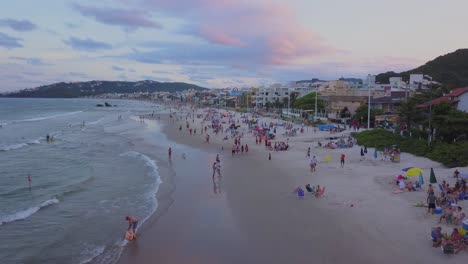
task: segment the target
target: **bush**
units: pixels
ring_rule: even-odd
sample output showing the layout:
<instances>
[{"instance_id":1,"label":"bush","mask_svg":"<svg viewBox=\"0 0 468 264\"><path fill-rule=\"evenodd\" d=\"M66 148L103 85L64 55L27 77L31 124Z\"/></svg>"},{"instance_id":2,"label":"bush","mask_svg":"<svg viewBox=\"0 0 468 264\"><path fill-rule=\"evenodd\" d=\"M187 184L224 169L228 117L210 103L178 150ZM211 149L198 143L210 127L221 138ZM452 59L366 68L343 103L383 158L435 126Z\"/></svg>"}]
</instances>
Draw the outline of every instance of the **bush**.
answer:
<instances>
[{"instance_id":1,"label":"bush","mask_svg":"<svg viewBox=\"0 0 468 264\"><path fill-rule=\"evenodd\" d=\"M431 148L427 146L427 140L401 137L399 134L394 133L381 129L374 129L376 130L365 131L353 134L353 135L357 140L358 144L369 147L375 147L381 151L385 147L389 147L393 145L398 145L403 153L405 152L424 157L440 162L446 166L450 167L463 166L468 166L468 142L465 142L449 144L435 141Z\"/></svg>"}]
</instances>

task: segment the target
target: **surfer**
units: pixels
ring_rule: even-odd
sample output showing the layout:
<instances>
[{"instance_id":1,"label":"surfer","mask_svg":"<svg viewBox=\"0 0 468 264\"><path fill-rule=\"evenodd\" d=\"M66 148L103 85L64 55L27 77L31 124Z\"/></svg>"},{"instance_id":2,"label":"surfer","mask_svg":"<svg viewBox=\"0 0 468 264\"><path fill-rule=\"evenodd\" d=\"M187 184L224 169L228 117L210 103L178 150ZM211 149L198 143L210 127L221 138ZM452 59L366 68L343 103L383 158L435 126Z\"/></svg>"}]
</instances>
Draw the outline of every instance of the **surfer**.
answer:
<instances>
[{"instance_id":1,"label":"surfer","mask_svg":"<svg viewBox=\"0 0 468 264\"><path fill-rule=\"evenodd\" d=\"M132 216L126 216L125 219L129 223L127 231L130 231L131 228L133 232L133 238L136 238L136 231L138 224L138 219L136 217Z\"/></svg>"}]
</instances>

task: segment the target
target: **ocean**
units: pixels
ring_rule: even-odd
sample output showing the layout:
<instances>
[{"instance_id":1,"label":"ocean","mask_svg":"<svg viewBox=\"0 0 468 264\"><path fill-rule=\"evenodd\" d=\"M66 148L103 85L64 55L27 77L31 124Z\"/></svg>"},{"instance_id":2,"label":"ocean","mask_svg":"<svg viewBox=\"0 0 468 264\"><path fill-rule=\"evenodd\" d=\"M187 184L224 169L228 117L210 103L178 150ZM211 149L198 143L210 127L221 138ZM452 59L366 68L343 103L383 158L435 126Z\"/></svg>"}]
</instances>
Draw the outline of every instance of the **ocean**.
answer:
<instances>
[{"instance_id":1,"label":"ocean","mask_svg":"<svg viewBox=\"0 0 468 264\"><path fill-rule=\"evenodd\" d=\"M139 219L140 225L154 213L158 204L155 195L162 180L158 167L161 163L167 162L167 141L157 121L141 121L138 115L154 113L155 117L166 110L156 104L125 100L106 100L117 107L95 107L99 103L103 104L104 100L92 99L0 99L0 240L0 263L6 264L13 263L115 263L126 244L123 238L127 225L125 215L136 215ZM54 139L49 143L46 139L47 134ZM31 188L28 182L28 175L31 175Z\"/></svg>"}]
</instances>

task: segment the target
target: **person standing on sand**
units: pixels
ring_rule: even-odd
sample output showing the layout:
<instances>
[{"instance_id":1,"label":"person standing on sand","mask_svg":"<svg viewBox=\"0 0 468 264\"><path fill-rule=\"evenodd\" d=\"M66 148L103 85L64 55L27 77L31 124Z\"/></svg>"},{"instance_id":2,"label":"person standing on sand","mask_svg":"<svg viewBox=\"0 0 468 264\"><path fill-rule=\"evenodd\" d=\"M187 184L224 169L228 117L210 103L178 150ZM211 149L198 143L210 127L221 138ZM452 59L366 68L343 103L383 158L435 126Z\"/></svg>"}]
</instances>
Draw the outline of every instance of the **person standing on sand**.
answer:
<instances>
[{"instance_id":1,"label":"person standing on sand","mask_svg":"<svg viewBox=\"0 0 468 264\"><path fill-rule=\"evenodd\" d=\"M241 154L244 154L244 147L245 146L241 145Z\"/></svg>"},{"instance_id":2,"label":"person standing on sand","mask_svg":"<svg viewBox=\"0 0 468 264\"><path fill-rule=\"evenodd\" d=\"M247 144L245 144L245 151L247 155L249 149Z\"/></svg>"},{"instance_id":3,"label":"person standing on sand","mask_svg":"<svg viewBox=\"0 0 468 264\"><path fill-rule=\"evenodd\" d=\"M268 159L271 160L271 153L269 153L269 155Z\"/></svg>"},{"instance_id":4,"label":"person standing on sand","mask_svg":"<svg viewBox=\"0 0 468 264\"><path fill-rule=\"evenodd\" d=\"M308 146L307 155L305 155L309 158L310 158L310 154L311 148L309 147Z\"/></svg>"},{"instance_id":5,"label":"person standing on sand","mask_svg":"<svg viewBox=\"0 0 468 264\"><path fill-rule=\"evenodd\" d=\"M172 151L171 147L169 147L168 151L168 155L169 159L171 159Z\"/></svg>"},{"instance_id":6,"label":"person standing on sand","mask_svg":"<svg viewBox=\"0 0 468 264\"><path fill-rule=\"evenodd\" d=\"M428 207L428 211L426 212L434 214L434 210L436 206L436 196L435 196L433 191L430 191L427 198Z\"/></svg>"},{"instance_id":7,"label":"person standing on sand","mask_svg":"<svg viewBox=\"0 0 468 264\"><path fill-rule=\"evenodd\" d=\"M340 159L341 167L344 167L345 161L345 155L346 154L342 153Z\"/></svg>"},{"instance_id":8,"label":"person standing on sand","mask_svg":"<svg viewBox=\"0 0 468 264\"><path fill-rule=\"evenodd\" d=\"M362 147L361 146L360 152L361 160L360 158L361 162L364 158L364 152Z\"/></svg>"}]
</instances>

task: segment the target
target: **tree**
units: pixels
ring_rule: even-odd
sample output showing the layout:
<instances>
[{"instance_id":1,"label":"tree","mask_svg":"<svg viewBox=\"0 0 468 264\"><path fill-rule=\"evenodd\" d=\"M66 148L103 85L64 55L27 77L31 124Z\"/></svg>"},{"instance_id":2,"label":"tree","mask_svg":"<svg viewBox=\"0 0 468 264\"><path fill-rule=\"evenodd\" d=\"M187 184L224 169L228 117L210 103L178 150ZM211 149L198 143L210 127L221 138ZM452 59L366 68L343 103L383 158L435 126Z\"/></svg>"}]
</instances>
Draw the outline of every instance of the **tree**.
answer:
<instances>
[{"instance_id":1,"label":"tree","mask_svg":"<svg viewBox=\"0 0 468 264\"><path fill-rule=\"evenodd\" d=\"M446 103L442 103L434 106L432 116L432 127L436 132L436 138L444 142L449 143L462 139L466 139L468 134L468 114L464 112L455 109L452 104Z\"/></svg>"},{"instance_id":2,"label":"tree","mask_svg":"<svg viewBox=\"0 0 468 264\"><path fill-rule=\"evenodd\" d=\"M299 93L297 92L291 92L289 96L289 100L290 100L289 104L290 108L295 108L295 106L297 99L299 95Z\"/></svg>"},{"instance_id":3,"label":"tree","mask_svg":"<svg viewBox=\"0 0 468 264\"><path fill-rule=\"evenodd\" d=\"M405 125L406 125L407 131L411 131L412 124L418 123L424 119L422 112L422 110L417 106L417 102L414 98L410 98L407 102L401 104L399 108L399 115L401 119L401 123Z\"/></svg>"},{"instance_id":4,"label":"tree","mask_svg":"<svg viewBox=\"0 0 468 264\"><path fill-rule=\"evenodd\" d=\"M357 109L355 115L354 114L354 119L355 119L362 122L363 124L367 124L368 118L368 104L363 104ZM370 121L371 127L374 125L375 121L375 116L384 114L384 111L381 109L371 109L370 113L371 123ZM342 113L346 110L344 109L343 108Z\"/></svg>"},{"instance_id":5,"label":"tree","mask_svg":"<svg viewBox=\"0 0 468 264\"><path fill-rule=\"evenodd\" d=\"M295 103L295 107L300 109L307 110L315 110L315 98L316 94L317 93L314 92L307 94L302 97L297 99ZM319 98L317 98L317 110L320 111L325 109L325 105L323 100Z\"/></svg>"}]
</instances>

